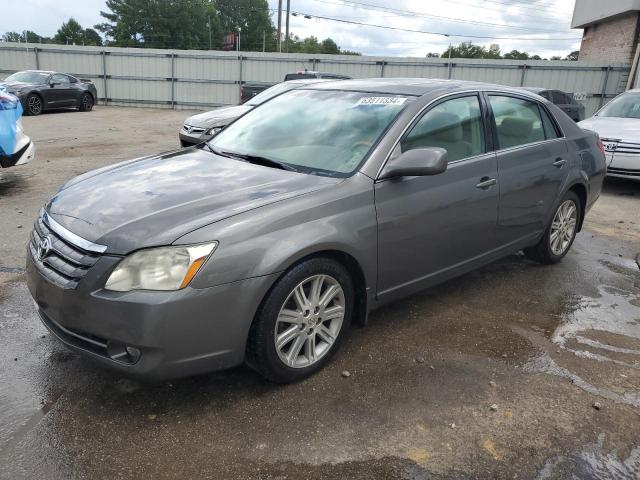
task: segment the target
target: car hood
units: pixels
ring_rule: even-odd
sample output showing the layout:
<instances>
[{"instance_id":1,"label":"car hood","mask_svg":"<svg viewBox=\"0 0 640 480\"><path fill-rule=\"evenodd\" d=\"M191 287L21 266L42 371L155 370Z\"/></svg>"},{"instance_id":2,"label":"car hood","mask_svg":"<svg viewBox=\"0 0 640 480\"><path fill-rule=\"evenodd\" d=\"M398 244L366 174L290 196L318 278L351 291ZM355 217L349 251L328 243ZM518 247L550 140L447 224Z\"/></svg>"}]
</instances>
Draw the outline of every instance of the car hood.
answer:
<instances>
[{"instance_id":1,"label":"car hood","mask_svg":"<svg viewBox=\"0 0 640 480\"><path fill-rule=\"evenodd\" d=\"M238 105L236 106L225 107L210 111L194 115L186 119L184 123L193 126L205 128L210 128L220 126L225 126L233 120L254 108L246 105Z\"/></svg>"},{"instance_id":2,"label":"car hood","mask_svg":"<svg viewBox=\"0 0 640 480\"><path fill-rule=\"evenodd\" d=\"M298 173L267 167L216 155L206 150L189 148L157 156L141 158L84 174L64 185L45 207L51 217L75 234L89 241L107 246L107 253L124 254L139 248L170 244L185 234L204 226L241 213L339 183L340 179Z\"/></svg>"},{"instance_id":3,"label":"car hood","mask_svg":"<svg viewBox=\"0 0 640 480\"><path fill-rule=\"evenodd\" d=\"M601 138L608 139L616 139L640 143L640 119L609 117L601 117L595 116L578 123L581 128L592 130L598 133Z\"/></svg>"}]
</instances>

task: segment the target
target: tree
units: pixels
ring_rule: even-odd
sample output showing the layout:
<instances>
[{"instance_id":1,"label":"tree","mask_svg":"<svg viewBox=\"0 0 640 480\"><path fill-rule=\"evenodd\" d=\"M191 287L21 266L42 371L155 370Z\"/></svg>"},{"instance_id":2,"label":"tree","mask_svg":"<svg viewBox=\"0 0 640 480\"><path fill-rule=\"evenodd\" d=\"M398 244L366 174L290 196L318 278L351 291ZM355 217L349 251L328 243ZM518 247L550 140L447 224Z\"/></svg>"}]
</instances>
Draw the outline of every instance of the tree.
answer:
<instances>
[{"instance_id":1,"label":"tree","mask_svg":"<svg viewBox=\"0 0 640 480\"><path fill-rule=\"evenodd\" d=\"M450 56L453 58L477 58L475 59L483 58L486 53L486 49L482 46L476 45L470 42L464 42L457 46L458 47L450 46L446 51L442 53L441 58L446 58ZM451 55L448 54L451 52Z\"/></svg>"},{"instance_id":2,"label":"tree","mask_svg":"<svg viewBox=\"0 0 640 480\"><path fill-rule=\"evenodd\" d=\"M25 41L23 35L17 32L11 31L10 32L6 32L2 37L2 41L7 42L23 42Z\"/></svg>"},{"instance_id":3,"label":"tree","mask_svg":"<svg viewBox=\"0 0 640 480\"><path fill-rule=\"evenodd\" d=\"M87 27L84 31L83 44L93 46L102 46L103 42L101 37L96 30Z\"/></svg>"},{"instance_id":4,"label":"tree","mask_svg":"<svg viewBox=\"0 0 640 480\"><path fill-rule=\"evenodd\" d=\"M503 57L504 59L519 60L528 60L530 57L528 53L526 52L521 52L515 49L510 52L506 53Z\"/></svg>"},{"instance_id":5,"label":"tree","mask_svg":"<svg viewBox=\"0 0 640 480\"><path fill-rule=\"evenodd\" d=\"M230 32L237 32L240 28L241 42L241 50L248 51L262 51L263 41L267 51L275 51L277 47L277 34L272 22L267 0L215 0L215 10L220 21L220 25L223 33ZM283 41L283 52L285 46Z\"/></svg>"},{"instance_id":6,"label":"tree","mask_svg":"<svg viewBox=\"0 0 640 480\"><path fill-rule=\"evenodd\" d=\"M426 58L439 58L441 54L430 52L426 54Z\"/></svg>"},{"instance_id":7,"label":"tree","mask_svg":"<svg viewBox=\"0 0 640 480\"><path fill-rule=\"evenodd\" d=\"M562 57L558 56L554 56L550 57L550 59L551 61L562 60Z\"/></svg>"},{"instance_id":8,"label":"tree","mask_svg":"<svg viewBox=\"0 0 640 480\"><path fill-rule=\"evenodd\" d=\"M81 45L83 43L84 35L84 30L80 24L73 18L70 18L67 22L63 22L61 26L57 31L53 38L54 43L61 44L77 44Z\"/></svg>"},{"instance_id":9,"label":"tree","mask_svg":"<svg viewBox=\"0 0 640 480\"><path fill-rule=\"evenodd\" d=\"M101 11L100 15L108 21L94 26L97 30L103 32L114 46L137 46L153 48L205 49L210 47L220 47L222 43L222 32L215 4L210 0L107 0L106 5L109 11Z\"/></svg>"},{"instance_id":10,"label":"tree","mask_svg":"<svg viewBox=\"0 0 640 480\"><path fill-rule=\"evenodd\" d=\"M333 39L327 38L321 42L320 47L320 53L325 54L340 54L340 48Z\"/></svg>"},{"instance_id":11,"label":"tree","mask_svg":"<svg viewBox=\"0 0 640 480\"><path fill-rule=\"evenodd\" d=\"M498 44L491 44L489 48L484 55L483 58L492 59L498 59L502 58L501 51L501 50Z\"/></svg>"},{"instance_id":12,"label":"tree","mask_svg":"<svg viewBox=\"0 0 640 480\"><path fill-rule=\"evenodd\" d=\"M570 53L565 57L565 60L570 61L577 61L579 58L579 51L574 51Z\"/></svg>"}]
</instances>

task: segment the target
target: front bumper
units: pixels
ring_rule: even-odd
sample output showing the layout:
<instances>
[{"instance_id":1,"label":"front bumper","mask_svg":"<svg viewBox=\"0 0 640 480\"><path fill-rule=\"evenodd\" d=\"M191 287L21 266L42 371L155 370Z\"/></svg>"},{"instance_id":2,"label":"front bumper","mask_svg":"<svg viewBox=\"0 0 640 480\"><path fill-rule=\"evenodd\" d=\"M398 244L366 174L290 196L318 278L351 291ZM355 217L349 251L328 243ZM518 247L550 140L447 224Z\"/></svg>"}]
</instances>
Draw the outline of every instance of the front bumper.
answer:
<instances>
[{"instance_id":1,"label":"front bumper","mask_svg":"<svg viewBox=\"0 0 640 480\"><path fill-rule=\"evenodd\" d=\"M274 280L275 276L264 276L203 289L187 288L173 292L134 291L130 292L112 292L101 289L105 279L120 259L105 254L92 266L76 288L62 288L54 284L41 274L31 253L27 251L27 285L44 325L69 348L121 372L151 380L157 380L185 376L234 367L243 362L249 328L261 300ZM124 354L126 346L139 354L139 358Z\"/></svg>"},{"instance_id":2,"label":"front bumper","mask_svg":"<svg viewBox=\"0 0 640 480\"><path fill-rule=\"evenodd\" d=\"M182 147L187 147L199 144L209 140L213 137L205 133L191 134L187 133L183 128L179 133L179 137L180 143Z\"/></svg>"},{"instance_id":3,"label":"front bumper","mask_svg":"<svg viewBox=\"0 0 640 480\"><path fill-rule=\"evenodd\" d=\"M623 178L640 181L640 153L629 154L619 153L617 152L608 159L607 176L612 177Z\"/></svg>"},{"instance_id":4,"label":"front bumper","mask_svg":"<svg viewBox=\"0 0 640 480\"><path fill-rule=\"evenodd\" d=\"M35 152L35 148L34 143L30 141L23 146L17 151L11 155L7 156L0 154L0 167L5 168L22 165L28 163L34 158Z\"/></svg>"}]
</instances>

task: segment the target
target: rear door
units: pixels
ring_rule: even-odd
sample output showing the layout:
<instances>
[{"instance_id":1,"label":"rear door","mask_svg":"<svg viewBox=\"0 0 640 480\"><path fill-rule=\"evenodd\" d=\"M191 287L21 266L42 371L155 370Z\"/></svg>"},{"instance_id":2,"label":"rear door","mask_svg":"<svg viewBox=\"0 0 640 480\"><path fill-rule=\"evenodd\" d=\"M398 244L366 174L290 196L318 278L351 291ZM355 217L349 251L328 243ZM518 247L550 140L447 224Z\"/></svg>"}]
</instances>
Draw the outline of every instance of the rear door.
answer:
<instances>
[{"instance_id":1,"label":"rear door","mask_svg":"<svg viewBox=\"0 0 640 480\"><path fill-rule=\"evenodd\" d=\"M450 97L431 107L413 124L394 151L394 155L414 148L441 147L448 151L448 169L440 175L379 180L375 184L375 197L378 222L379 256L378 296L385 298L424 287L441 274L454 270L494 249L498 207L497 166L495 155L488 146L486 110L481 109L481 97L477 94L467 94L460 96Z\"/></svg>"},{"instance_id":2,"label":"rear door","mask_svg":"<svg viewBox=\"0 0 640 480\"><path fill-rule=\"evenodd\" d=\"M487 99L492 111L498 168L498 178L500 186L500 199L497 230L498 243L502 246L524 242L539 235L546 228L550 214L569 170L567 145L559 127L545 106L533 100L515 95L499 93L489 93Z\"/></svg>"}]
</instances>

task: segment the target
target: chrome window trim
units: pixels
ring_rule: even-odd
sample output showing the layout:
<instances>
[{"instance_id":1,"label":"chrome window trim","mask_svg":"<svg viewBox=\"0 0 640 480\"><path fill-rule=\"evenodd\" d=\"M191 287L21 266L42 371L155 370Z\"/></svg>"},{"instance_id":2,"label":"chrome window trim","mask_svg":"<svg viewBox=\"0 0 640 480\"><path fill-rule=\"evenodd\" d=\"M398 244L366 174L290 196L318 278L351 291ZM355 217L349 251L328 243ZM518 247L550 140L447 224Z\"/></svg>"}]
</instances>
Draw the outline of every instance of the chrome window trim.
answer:
<instances>
[{"instance_id":1,"label":"chrome window trim","mask_svg":"<svg viewBox=\"0 0 640 480\"><path fill-rule=\"evenodd\" d=\"M47 212L43 210L41 215L43 221L52 231L71 244L80 248L83 250L98 253L103 253L107 250L107 246L94 243L83 238L68 230L53 219Z\"/></svg>"},{"instance_id":2,"label":"chrome window trim","mask_svg":"<svg viewBox=\"0 0 640 480\"><path fill-rule=\"evenodd\" d=\"M375 181L378 181L382 171L388 162L391 156L398 146L401 140L406 134L410 127L414 126L415 121L419 117L430 107L437 102L448 97L455 96L461 96L465 94L479 95L482 90L475 89L471 90L463 90L444 94L434 99L422 107L411 119L404 128L392 146L378 170L375 177ZM456 162L467 159L458 159ZM483 154L492 153L490 152L484 152Z\"/></svg>"}]
</instances>

